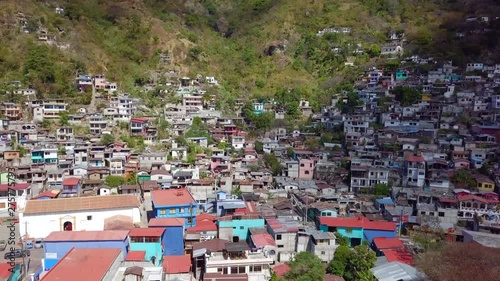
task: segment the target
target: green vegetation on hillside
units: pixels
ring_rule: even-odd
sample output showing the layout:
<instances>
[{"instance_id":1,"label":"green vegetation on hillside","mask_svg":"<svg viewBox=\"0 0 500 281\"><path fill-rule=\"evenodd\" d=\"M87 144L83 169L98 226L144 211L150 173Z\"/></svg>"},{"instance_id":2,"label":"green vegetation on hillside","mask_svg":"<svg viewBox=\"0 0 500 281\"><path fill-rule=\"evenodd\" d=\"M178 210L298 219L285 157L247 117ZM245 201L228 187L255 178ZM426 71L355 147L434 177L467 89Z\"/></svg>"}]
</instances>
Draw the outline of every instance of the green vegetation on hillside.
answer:
<instances>
[{"instance_id":1,"label":"green vegetation on hillside","mask_svg":"<svg viewBox=\"0 0 500 281\"><path fill-rule=\"evenodd\" d=\"M472 41L456 42L454 31L459 30L467 14L482 7L492 7L484 0L461 6L452 1L354 0L324 0L306 1L284 0L173 0L169 1L151 0L82 0L41 2L25 0L3 1L0 11L2 45L0 49L0 72L1 82L20 80L39 89L42 97L65 97L77 99L78 95L73 85L76 73L103 73L112 81L117 81L120 89L130 92L135 85L142 85L153 79L151 74L157 69L161 74L171 69L193 77L197 74L215 76L223 87L216 90L219 107L230 111L236 98L273 97L285 89L300 89L300 95L322 104L326 103L342 80L353 81L366 66L379 63L378 55L389 31L405 31L408 39L406 51L425 52L439 59L455 58L459 63L468 58L484 58L496 54L487 48L496 46L499 36L474 36ZM317 31L331 27L351 27L351 34L328 34L316 37ZM55 37L57 44L45 45L39 43L36 31L45 27L50 37ZM18 14L24 14L30 34L23 33ZM347 57L355 57L354 66L344 66ZM171 60L160 64L160 54L168 55ZM62 15L55 13L55 7L63 7L66 11ZM359 43L365 53L353 55ZM70 44L68 49L63 48L64 44Z\"/></svg>"}]
</instances>

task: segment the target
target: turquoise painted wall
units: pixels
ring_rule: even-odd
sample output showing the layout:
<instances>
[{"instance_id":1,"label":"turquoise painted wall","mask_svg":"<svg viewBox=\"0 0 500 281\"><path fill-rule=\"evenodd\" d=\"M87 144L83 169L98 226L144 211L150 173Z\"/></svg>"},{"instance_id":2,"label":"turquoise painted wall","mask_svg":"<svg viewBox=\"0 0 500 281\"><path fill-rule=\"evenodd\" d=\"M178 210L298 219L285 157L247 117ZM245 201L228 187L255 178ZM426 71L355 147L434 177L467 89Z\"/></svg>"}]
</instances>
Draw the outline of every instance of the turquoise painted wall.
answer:
<instances>
[{"instance_id":1,"label":"turquoise painted wall","mask_svg":"<svg viewBox=\"0 0 500 281\"><path fill-rule=\"evenodd\" d=\"M248 236L248 228L263 228L265 225L264 219L242 219L242 220L220 221L218 223L219 227L232 227L233 229L233 236L238 236L240 240L246 240Z\"/></svg>"},{"instance_id":2,"label":"turquoise painted wall","mask_svg":"<svg viewBox=\"0 0 500 281\"><path fill-rule=\"evenodd\" d=\"M355 238L363 239L364 237L362 228L337 228L337 232L342 235L342 236L347 237L350 239Z\"/></svg>"},{"instance_id":3,"label":"turquoise painted wall","mask_svg":"<svg viewBox=\"0 0 500 281\"><path fill-rule=\"evenodd\" d=\"M162 259L163 255L161 242L153 243L144 243L132 242L131 240L129 250L132 251L146 251L146 257L145 255L146 260L150 261L152 256L156 257L155 265L161 265L162 263Z\"/></svg>"},{"instance_id":4,"label":"turquoise painted wall","mask_svg":"<svg viewBox=\"0 0 500 281\"><path fill-rule=\"evenodd\" d=\"M7 280L8 281L16 281L21 280L21 265L19 264L17 265L16 265Z\"/></svg>"}]
</instances>

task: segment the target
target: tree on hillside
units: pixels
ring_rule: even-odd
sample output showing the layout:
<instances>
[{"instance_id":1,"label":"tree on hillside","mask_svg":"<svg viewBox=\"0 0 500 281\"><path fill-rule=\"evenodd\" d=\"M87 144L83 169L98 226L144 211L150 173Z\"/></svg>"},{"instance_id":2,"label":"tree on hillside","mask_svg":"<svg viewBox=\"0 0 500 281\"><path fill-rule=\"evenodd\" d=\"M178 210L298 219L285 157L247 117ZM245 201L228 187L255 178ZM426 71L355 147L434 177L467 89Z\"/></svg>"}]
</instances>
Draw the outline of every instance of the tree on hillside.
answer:
<instances>
[{"instance_id":1,"label":"tree on hillside","mask_svg":"<svg viewBox=\"0 0 500 281\"><path fill-rule=\"evenodd\" d=\"M336 250L335 252L334 259L329 262L327 269L327 273L328 273L340 276L344 276L345 274L347 264L350 257L353 253L351 249L346 245L340 245Z\"/></svg>"},{"instance_id":2,"label":"tree on hillside","mask_svg":"<svg viewBox=\"0 0 500 281\"><path fill-rule=\"evenodd\" d=\"M184 135L185 138L198 137L207 137L207 139L210 139L210 135L205 125L200 117L194 117L191 125Z\"/></svg>"},{"instance_id":3,"label":"tree on hillside","mask_svg":"<svg viewBox=\"0 0 500 281\"><path fill-rule=\"evenodd\" d=\"M299 104L301 99L301 91L298 89L290 89L282 88L277 91L275 95L275 99L279 106L280 106L284 109L287 116L292 119L298 117L300 114L299 108Z\"/></svg>"},{"instance_id":4,"label":"tree on hillside","mask_svg":"<svg viewBox=\"0 0 500 281\"><path fill-rule=\"evenodd\" d=\"M359 95L357 93L351 92L347 94L347 100L348 101L344 102L344 99L340 99L338 103L337 104L338 109L344 114L350 113L354 112L354 109L358 106L360 106L363 102L359 99Z\"/></svg>"},{"instance_id":5,"label":"tree on hillside","mask_svg":"<svg viewBox=\"0 0 500 281\"><path fill-rule=\"evenodd\" d=\"M104 181L104 184L110 187L118 187L126 183L126 179L124 177L118 176L108 175Z\"/></svg>"},{"instance_id":6,"label":"tree on hillside","mask_svg":"<svg viewBox=\"0 0 500 281\"><path fill-rule=\"evenodd\" d=\"M60 126L68 126L69 124L69 117L67 112L62 112L61 114L60 112L59 122Z\"/></svg>"},{"instance_id":7,"label":"tree on hillside","mask_svg":"<svg viewBox=\"0 0 500 281\"><path fill-rule=\"evenodd\" d=\"M263 143L260 141L256 141L255 144L255 151L260 154L264 153L263 152Z\"/></svg>"},{"instance_id":8,"label":"tree on hillside","mask_svg":"<svg viewBox=\"0 0 500 281\"><path fill-rule=\"evenodd\" d=\"M282 171L283 170L283 166L278 159L274 154L270 154L266 153L264 156L264 161L266 166L271 169L271 173L275 176L279 175Z\"/></svg>"},{"instance_id":9,"label":"tree on hillside","mask_svg":"<svg viewBox=\"0 0 500 281\"><path fill-rule=\"evenodd\" d=\"M381 183L381 184L376 184L373 190L373 194L379 196L386 196L390 195L391 189L389 185Z\"/></svg>"},{"instance_id":10,"label":"tree on hillside","mask_svg":"<svg viewBox=\"0 0 500 281\"><path fill-rule=\"evenodd\" d=\"M100 144L103 145L107 146L111 144L115 141L114 136L110 134L103 134L100 139Z\"/></svg>"},{"instance_id":11,"label":"tree on hillside","mask_svg":"<svg viewBox=\"0 0 500 281\"><path fill-rule=\"evenodd\" d=\"M353 281L358 280L369 281L376 280L370 270L374 265L376 261L376 256L374 252L369 249L368 245L363 244L355 247L352 249L345 245L341 245L336 249L334 259L329 264L327 268L327 272L333 274L341 276L347 281Z\"/></svg>"},{"instance_id":12,"label":"tree on hillside","mask_svg":"<svg viewBox=\"0 0 500 281\"><path fill-rule=\"evenodd\" d=\"M482 281L498 281L500 274L500 249L494 248L488 248L475 243L449 243L439 250L426 252L420 255L416 260L417 267L425 273L428 281L434 281L475 280L479 278Z\"/></svg>"},{"instance_id":13,"label":"tree on hillside","mask_svg":"<svg viewBox=\"0 0 500 281\"><path fill-rule=\"evenodd\" d=\"M321 260L316 256L311 253L307 252L299 252L295 257L293 261L289 264L291 268L285 275L285 280L292 281L314 281L323 280L325 273Z\"/></svg>"},{"instance_id":14,"label":"tree on hillside","mask_svg":"<svg viewBox=\"0 0 500 281\"><path fill-rule=\"evenodd\" d=\"M397 86L392 90L392 94L394 94L397 101L399 101L402 106L409 106L421 100L422 95L420 91L416 89L410 87L402 86Z\"/></svg>"},{"instance_id":15,"label":"tree on hillside","mask_svg":"<svg viewBox=\"0 0 500 281\"><path fill-rule=\"evenodd\" d=\"M452 177L451 176L451 181L456 184L466 184L468 189L475 190L477 189L476 184L476 182L472 176L471 172L469 170L463 169L459 169L455 171L454 170Z\"/></svg>"}]
</instances>

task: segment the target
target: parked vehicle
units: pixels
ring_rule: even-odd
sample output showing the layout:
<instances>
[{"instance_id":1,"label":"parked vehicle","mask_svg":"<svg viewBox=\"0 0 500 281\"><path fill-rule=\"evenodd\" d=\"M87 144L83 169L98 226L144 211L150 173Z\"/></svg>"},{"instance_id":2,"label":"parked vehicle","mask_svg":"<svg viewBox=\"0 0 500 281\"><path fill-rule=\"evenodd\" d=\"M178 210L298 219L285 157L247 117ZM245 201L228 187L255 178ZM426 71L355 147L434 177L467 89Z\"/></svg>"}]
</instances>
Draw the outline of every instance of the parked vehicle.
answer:
<instances>
[{"instance_id":1,"label":"parked vehicle","mask_svg":"<svg viewBox=\"0 0 500 281\"><path fill-rule=\"evenodd\" d=\"M39 248L43 248L43 243L42 245L43 239L39 238L35 240L35 242L34 247L38 249Z\"/></svg>"},{"instance_id":2,"label":"parked vehicle","mask_svg":"<svg viewBox=\"0 0 500 281\"><path fill-rule=\"evenodd\" d=\"M33 249L34 245L34 241L32 240L26 240L25 243L25 248L28 249Z\"/></svg>"},{"instance_id":3,"label":"parked vehicle","mask_svg":"<svg viewBox=\"0 0 500 281\"><path fill-rule=\"evenodd\" d=\"M17 249L14 251L10 251L4 254L4 259L9 259L13 256L15 257L13 258L29 257L30 255L30 251L28 250L23 250Z\"/></svg>"},{"instance_id":4,"label":"parked vehicle","mask_svg":"<svg viewBox=\"0 0 500 281\"><path fill-rule=\"evenodd\" d=\"M5 240L0 240L0 251L4 251L5 250L7 245L7 241Z\"/></svg>"}]
</instances>

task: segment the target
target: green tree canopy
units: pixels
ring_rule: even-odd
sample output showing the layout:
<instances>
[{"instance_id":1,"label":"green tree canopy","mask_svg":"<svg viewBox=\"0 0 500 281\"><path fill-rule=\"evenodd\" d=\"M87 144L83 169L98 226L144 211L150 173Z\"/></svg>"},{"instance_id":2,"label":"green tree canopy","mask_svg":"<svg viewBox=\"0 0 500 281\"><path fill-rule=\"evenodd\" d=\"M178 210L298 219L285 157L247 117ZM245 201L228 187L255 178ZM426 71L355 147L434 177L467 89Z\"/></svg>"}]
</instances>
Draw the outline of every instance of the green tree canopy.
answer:
<instances>
[{"instance_id":1,"label":"green tree canopy","mask_svg":"<svg viewBox=\"0 0 500 281\"><path fill-rule=\"evenodd\" d=\"M207 129L206 125L205 125L200 117L194 117L191 125L184 135L186 137L184 138L199 137L207 137L207 140L211 138L210 134Z\"/></svg>"},{"instance_id":2,"label":"green tree canopy","mask_svg":"<svg viewBox=\"0 0 500 281\"><path fill-rule=\"evenodd\" d=\"M420 90L409 87L403 86L397 86L392 90L392 94L394 94L397 101L399 101L402 106L409 106L421 100L422 96L421 92Z\"/></svg>"},{"instance_id":3,"label":"green tree canopy","mask_svg":"<svg viewBox=\"0 0 500 281\"><path fill-rule=\"evenodd\" d=\"M118 187L126 183L126 179L123 177L110 175L106 177L104 181L104 184L110 187Z\"/></svg>"},{"instance_id":4,"label":"green tree canopy","mask_svg":"<svg viewBox=\"0 0 500 281\"><path fill-rule=\"evenodd\" d=\"M337 104L337 107L341 110L343 114L352 113L356 107L364 103L359 99L359 95L357 93L351 92L347 94L347 100L345 103L341 98Z\"/></svg>"},{"instance_id":5,"label":"green tree canopy","mask_svg":"<svg viewBox=\"0 0 500 281\"><path fill-rule=\"evenodd\" d=\"M266 153L264 156L264 161L267 167L271 169L271 173L275 176L279 175L282 171L283 170L283 166L278 159L274 154L270 154Z\"/></svg>"},{"instance_id":6,"label":"green tree canopy","mask_svg":"<svg viewBox=\"0 0 500 281\"><path fill-rule=\"evenodd\" d=\"M355 247L352 249L345 245L341 245L336 249L334 259L328 264L327 271L329 273L341 276L347 281L356 281L360 280L365 281L375 281L375 278L370 270L374 265L376 261L376 256L374 252L370 250L368 245L364 244Z\"/></svg>"},{"instance_id":7,"label":"green tree canopy","mask_svg":"<svg viewBox=\"0 0 500 281\"><path fill-rule=\"evenodd\" d=\"M115 139L113 135L109 134L102 134L100 140L100 144L103 145L107 146L113 143L114 143Z\"/></svg>"},{"instance_id":8,"label":"green tree canopy","mask_svg":"<svg viewBox=\"0 0 500 281\"><path fill-rule=\"evenodd\" d=\"M296 255L294 259L290 264L291 269L286 273L285 278L286 280L295 281L320 281L324 279L325 271L321 261L318 257L308 252L301 252Z\"/></svg>"},{"instance_id":9,"label":"green tree canopy","mask_svg":"<svg viewBox=\"0 0 500 281\"><path fill-rule=\"evenodd\" d=\"M379 196L386 196L390 195L391 190L390 186L386 184L381 183L376 185L375 186L373 190L373 194Z\"/></svg>"}]
</instances>

